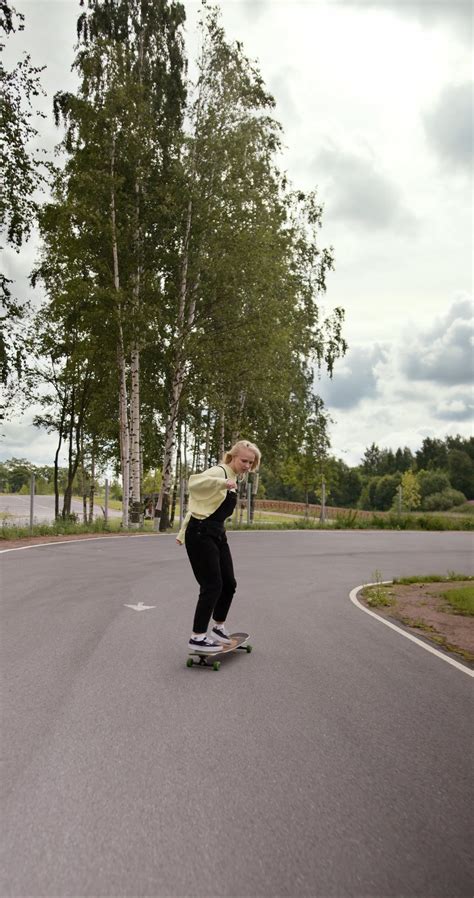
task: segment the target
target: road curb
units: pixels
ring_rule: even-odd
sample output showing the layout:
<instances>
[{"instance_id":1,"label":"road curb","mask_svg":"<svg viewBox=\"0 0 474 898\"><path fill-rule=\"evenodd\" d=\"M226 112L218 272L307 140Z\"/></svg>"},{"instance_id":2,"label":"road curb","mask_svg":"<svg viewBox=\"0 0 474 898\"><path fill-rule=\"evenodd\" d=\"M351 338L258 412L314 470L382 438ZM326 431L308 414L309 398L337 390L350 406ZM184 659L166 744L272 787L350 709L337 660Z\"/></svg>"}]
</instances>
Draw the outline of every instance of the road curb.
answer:
<instances>
[{"instance_id":1,"label":"road curb","mask_svg":"<svg viewBox=\"0 0 474 898\"><path fill-rule=\"evenodd\" d=\"M357 596L360 591L367 587L379 585L391 585L393 581L389 580L376 583L366 583L358 586L351 590L349 597L351 601L356 607L377 620L427 651L460 670L472 678L474 677L474 671L468 668L460 662L450 657L429 644L424 642L412 634L407 632L400 627L384 618L375 612L369 609L358 600Z\"/></svg>"}]
</instances>

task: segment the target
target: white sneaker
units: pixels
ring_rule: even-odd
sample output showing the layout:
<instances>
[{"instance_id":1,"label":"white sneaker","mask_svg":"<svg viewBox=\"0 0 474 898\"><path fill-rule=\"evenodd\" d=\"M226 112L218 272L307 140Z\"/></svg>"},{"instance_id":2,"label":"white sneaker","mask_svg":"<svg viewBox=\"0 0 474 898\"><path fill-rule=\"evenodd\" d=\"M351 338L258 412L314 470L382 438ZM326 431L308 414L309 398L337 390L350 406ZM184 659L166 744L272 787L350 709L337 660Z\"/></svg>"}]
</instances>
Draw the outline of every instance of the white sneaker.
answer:
<instances>
[{"instance_id":1,"label":"white sneaker","mask_svg":"<svg viewBox=\"0 0 474 898\"><path fill-rule=\"evenodd\" d=\"M205 654L210 654L221 650L221 644L217 642L212 641L206 636L203 638L197 638L191 637L188 644L188 648L195 651L202 652Z\"/></svg>"},{"instance_id":2,"label":"white sneaker","mask_svg":"<svg viewBox=\"0 0 474 898\"><path fill-rule=\"evenodd\" d=\"M213 627L212 632L212 637L220 643L228 645L233 644L229 633L224 625L217 625Z\"/></svg>"}]
</instances>

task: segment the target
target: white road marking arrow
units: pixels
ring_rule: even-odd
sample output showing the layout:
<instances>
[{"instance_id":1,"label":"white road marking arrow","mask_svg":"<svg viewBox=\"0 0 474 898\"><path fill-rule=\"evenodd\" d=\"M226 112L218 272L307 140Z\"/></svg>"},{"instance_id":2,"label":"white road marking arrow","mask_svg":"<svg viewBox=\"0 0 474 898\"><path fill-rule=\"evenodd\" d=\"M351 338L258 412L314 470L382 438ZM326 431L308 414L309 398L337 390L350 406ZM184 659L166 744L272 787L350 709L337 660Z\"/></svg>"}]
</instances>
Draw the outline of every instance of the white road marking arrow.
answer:
<instances>
[{"instance_id":1,"label":"white road marking arrow","mask_svg":"<svg viewBox=\"0 0 474 898\"><path fill-rule=\"evenodd\" d=\"M141 602L140 601L137 605L125 604L124 606L132 609L138 611L142 611L152 609L156 607L157 606L146 606Z\"/></svg>"}]
</instances>

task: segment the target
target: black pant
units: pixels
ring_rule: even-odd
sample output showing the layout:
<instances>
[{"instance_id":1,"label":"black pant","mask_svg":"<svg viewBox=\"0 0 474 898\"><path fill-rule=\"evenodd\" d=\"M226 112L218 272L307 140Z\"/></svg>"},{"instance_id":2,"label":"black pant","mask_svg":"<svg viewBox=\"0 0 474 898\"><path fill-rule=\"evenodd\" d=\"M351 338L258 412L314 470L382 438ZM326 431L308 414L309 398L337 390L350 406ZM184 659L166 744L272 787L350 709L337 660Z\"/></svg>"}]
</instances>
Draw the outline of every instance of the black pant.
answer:
<instances>
[{"instance_id":1,"label":"black pant","mask_svg":"<svg viewBox=\"0 0 474 898\"><path fill-rule=\"evenodd\" d=\"M211 615L220 622L225 622L236 588L232 558L228 544L224 525L214 521L200 521L192 517L186 529L185 544L188 556L196 579L200 586L200 591L194 619L193 632L202 633L207 631Z\"/></svg>"}]
</instances>

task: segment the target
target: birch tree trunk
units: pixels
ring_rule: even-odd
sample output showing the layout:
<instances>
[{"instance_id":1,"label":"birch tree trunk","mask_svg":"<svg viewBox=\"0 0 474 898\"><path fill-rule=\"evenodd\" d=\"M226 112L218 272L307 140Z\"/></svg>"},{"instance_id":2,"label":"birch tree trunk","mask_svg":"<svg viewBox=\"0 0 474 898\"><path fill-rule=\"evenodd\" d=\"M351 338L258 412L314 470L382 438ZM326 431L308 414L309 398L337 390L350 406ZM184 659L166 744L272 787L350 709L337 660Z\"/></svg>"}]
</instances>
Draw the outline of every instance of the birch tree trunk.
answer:
<instances>
[{"instance_id":1,"label":"birch tree trunk","mask_svg":"<svg viewBox=\"0 0 474 898\"><path fill-rule=\"evenodd\" d=\"M192 200L190 199L188 207L184 248L181 277L175 361L173 369L168 416L166 425L162 472L162 484L157 504L159 525L159 531L165 531L169 525L169 511L173 464L174 447L180 400L184 381L186 356L185 351L186 332L192 327L195 313L196 289L192 291L187 316L186 309L188 294L189 247L192 219Z\"/></svg>"},{"instance_id":2,"label":"birch tree trunk","mask_svg":"<svg viewBox=\"0 0 474 898\"><path fill-rule=\"evenodd\" d=\"M119 337L117 349L117 361L119 373L119 433L122 481L122 528L128 528L129 518L130 464L130 438L128 416L128 407L126 367L122 322L121 305L119 301L118 308L118 321ZM115 136L113 134L111 154L111 222L114 287L116 291L120 292L120 285L117 238L114 176L115 172Z\"/></svg>"},{"instance_id":3,"label":"birch tree trunk","mask_svg":"<svg viewBox=\"0 0 474 898\"><path fill-rule=\"evenodd\" d=\"M71 509L72 488L71 473L73 466L73 440L75 417L75 403L76 391L74 386L71 392L71 403L68 438L68 479L64 494L63 501L62 517L64 521L69 517Z\"/></svg>"},{"instance_id":4,"label":"birch tree trunk","mask_svg":"<svg viewBox=\"0 0 474 898\"><path fill-rule=\"evenodd\" d=\"M89 504L89 523L92 523L94 518L94 510L95 488L95 446L94 441L92 441L91 456L91 479L90 483Z\"/></svg>"},{"instance_id":5,"label":"birch tree trunk","mask_svg":"<svg viewBox=\"0 0 474 898\"><path fill-rule=\"evenodd\" d=\"M130 522L133 528L139 528L142 513L141 492L140 415L140 352L136 345L131 352L131 386L130 409L130 464L131 486L131 507Z\"/></svg>"},{"instance_id":6,"label":"birch tree trunk","mask_svg":"<svg viewBox=\"0 0 474 898\"><path fill-rule=\"evenodd\" d=\"M87 497L86 476L85 467L84 444L84 435L82 431L80 439L81 462L80 467L80 481L83 506L83 523L87 524L88 520L87 507Z\"/></svg>"},{"instance_id":7,"label":"birch tree trunk","mask_svg":"<svg viewBox=\"0 0 474 898\"><path fill-rule=\"evenodd\" d=\"M209 405L207 412L207 418L205 436L204 462L204 468L209 467L210 455L210 441L211 419L211 410Z\"/></svg>"},{"instance_id":8,"label":"birch tree trunk","mask_svg":"<svg viewBox=\"0 0 474 898\"><path fill-rule=\"evenodd\" d=\"M225 450L225 413L223 408L220 415L220 421L219 444L219 457L222 458L224 454Z\"/></svg>"},{"instance_id":9,"label":"birch tree trunk","mask_svg":"<svg viewBox=\"0 0 474 898\"><path fill-rule=\"evenodd\" d=\"M54 482L55 504L55 520L58 520L60 516L59 509L59 454L61 449L63 436L63 431L66 413L67 398L64 396L62 401L60 422L59 427L59 438L54 460Z\"/></svg>"},{"instance_id":10,"label":"birch tree trunk","mask_svg":"<svg viewBox=\"0 0 474 898\"><path fill-rule=\"evenodd\" d=\"M74 480L81 460L81 436L83 429L87 405L89 400L90 384L90 376L86 375L83 379L80 397L79 408L76 413L77 400L75 387L72 393L71 418L69 440L69 451L68 482L64 493L63 514L63 519L67 519L71 513L71 506ZM73 449L73 442L75 446L75 452Z\"/></svg>"},{"instance_id":11,"label":"birch tree trunk","mask_svg":"<svg viewBox=\"0 0 474 898\"><path fill-rule=\"evenodd\" d=\"M176 456L175 469L174 481L171 506L170 521L170 525L172 526L174 522L176 507L178 487L178 484L182 475L181 452L181 427L178 425L178 440Z\"/></svg>"},{"instance_id":12,"label":"birch tree trunk","mask_svg":"<svg viewBox=\"0 0 474 898\"><path fill-rule=\"evenodd\" d=\"M117 352L117 357L119 372L119 412L120 434L120 448L122 479L122 528L128 528L129 521L130 457L130 443L128 421L126 370L123 345L123 334L121 320L119 326L120 337Z\"/></svg>"},{"instance_id":13,"label":"birch tree trunk","mask_svg":"<svg viewBox=\"0 0 474 898\"><path fill-rule=\"evenodd\" d=\"M239 397L239 402L237 418L236 423L236 427L232 435L232 445L239 439L241 432L241 426L243 413L245 406L247 398L247 394L246 390L242 390Z\"/></svg>"},{"instance_id":14,"label":"birch tree trunk","mask_svg":"<svg viewBox=\"0 0 474 898\"><path fill-rule=\"evenodd\" d=\"M137 323L139 319L141 278L141 226L140 222L141 208L141 191L140 176L138 172L135 182L135 230L134 241L136 256L136 272L133 290L133 310L135 334L131 354L130 430L130 521L132 528L137 529L142 521L141 470L140 396L140 347L136 332ZM140 5L139 62L139 84L142 88L144 56L143 9ZM137 125L140 129L141 120Z\"/></svg>"}]
</instances>

